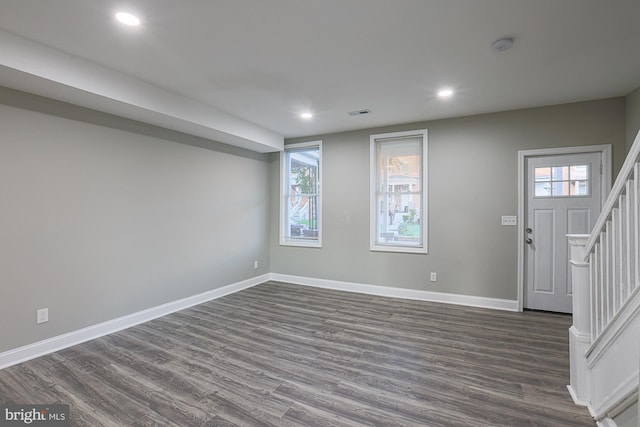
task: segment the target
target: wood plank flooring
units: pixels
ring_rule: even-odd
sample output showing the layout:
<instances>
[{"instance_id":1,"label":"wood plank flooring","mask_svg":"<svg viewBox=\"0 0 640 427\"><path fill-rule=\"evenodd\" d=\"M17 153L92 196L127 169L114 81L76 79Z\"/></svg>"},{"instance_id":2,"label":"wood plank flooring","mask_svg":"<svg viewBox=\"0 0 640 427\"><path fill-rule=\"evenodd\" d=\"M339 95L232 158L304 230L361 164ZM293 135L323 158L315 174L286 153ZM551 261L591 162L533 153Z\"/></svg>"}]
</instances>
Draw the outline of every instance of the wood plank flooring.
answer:
<instances>
[{"instance_id":1,"label":"wood plank flooring","mask_svg":"<svg viewBox=\"0 0 640 427\"><path fill-rule=\"evenodd\" d=\"M387 298L270 282L0 371L0 402L20 404L35 403L70 403L72 425L103 426L472 426L595 426L586 409L573 404L565 385L569 382L568 343L569 316L536 312L514 313Z\"/></svg>"}]
</instances>

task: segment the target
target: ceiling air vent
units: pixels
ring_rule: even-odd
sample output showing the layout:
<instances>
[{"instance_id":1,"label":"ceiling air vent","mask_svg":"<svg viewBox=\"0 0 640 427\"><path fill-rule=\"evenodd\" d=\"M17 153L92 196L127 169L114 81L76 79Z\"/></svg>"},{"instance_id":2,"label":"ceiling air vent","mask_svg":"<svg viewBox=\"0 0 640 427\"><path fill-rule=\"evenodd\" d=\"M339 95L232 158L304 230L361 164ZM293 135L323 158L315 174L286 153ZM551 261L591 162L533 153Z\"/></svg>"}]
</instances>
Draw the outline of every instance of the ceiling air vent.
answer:
<instances>
[{"instance_id":1,"label":"ceiling air vent","mask_svg":"<svg viewBox=\"0 0 640 427\"><path fill-rule=\"evenodd\" d=\"M368 109L361 109L363 110L357 110L346 113L350 116L357 116L371 114L371 111Z\"/></svg>"}]
</instances>

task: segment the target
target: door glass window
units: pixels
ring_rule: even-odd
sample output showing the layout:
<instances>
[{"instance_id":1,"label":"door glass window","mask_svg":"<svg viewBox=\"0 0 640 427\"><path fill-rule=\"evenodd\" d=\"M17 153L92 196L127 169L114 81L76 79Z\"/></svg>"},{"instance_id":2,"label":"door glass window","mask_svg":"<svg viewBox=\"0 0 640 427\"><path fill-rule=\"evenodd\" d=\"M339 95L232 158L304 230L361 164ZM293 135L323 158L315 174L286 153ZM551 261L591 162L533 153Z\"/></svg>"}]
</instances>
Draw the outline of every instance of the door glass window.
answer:
<instances>
[{"instance_id":1,"label":"door glass window","mask_svg":"<svg viewBox=\"0 0 640 427\"><path fill-rule=\"evenodd\" d=\"M567 165L561 166L535 167L534 176L535 197L561 197L584 196L589 196L590 184L590 170L589 165Z\"/></svg>"}]
</instances>

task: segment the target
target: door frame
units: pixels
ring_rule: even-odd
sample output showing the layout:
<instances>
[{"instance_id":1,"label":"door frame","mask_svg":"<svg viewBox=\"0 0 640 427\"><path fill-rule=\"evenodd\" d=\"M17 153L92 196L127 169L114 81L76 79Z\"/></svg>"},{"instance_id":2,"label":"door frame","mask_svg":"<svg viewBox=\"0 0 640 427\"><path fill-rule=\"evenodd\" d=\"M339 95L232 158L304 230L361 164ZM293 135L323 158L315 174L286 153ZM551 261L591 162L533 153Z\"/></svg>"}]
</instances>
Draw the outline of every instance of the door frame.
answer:
<instances>
[{"instance_id":1,"label":"door frame","mask_svg":"<svg viewBox=\"0 0 640 427\"><path fill-rule=\"evenodd\" d=\"M517 227L518 233L518 271L517 275L518 287L518 311L522 312L524 303L524 270L525 260L524 239L526 194L527 168L525 167L527 158L532 157L593 153L601 153L602 163L601 188L601 206L603 206L609 194L612 184L612 144L599 145L569 147L523 150L518 151L518 223Z\"/></svg>"}]
</instances>

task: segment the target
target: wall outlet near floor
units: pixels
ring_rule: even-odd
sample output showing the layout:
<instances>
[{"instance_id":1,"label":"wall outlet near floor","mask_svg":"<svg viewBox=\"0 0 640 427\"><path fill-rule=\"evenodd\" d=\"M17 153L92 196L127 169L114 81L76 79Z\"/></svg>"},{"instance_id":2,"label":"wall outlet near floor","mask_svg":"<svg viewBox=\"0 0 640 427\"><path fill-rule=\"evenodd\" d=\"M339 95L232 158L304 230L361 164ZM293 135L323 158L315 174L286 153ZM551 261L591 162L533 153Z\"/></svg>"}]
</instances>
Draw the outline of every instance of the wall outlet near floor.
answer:
<instances>
[{"instance_id":1,"label":"wall outlet near floor","mask_svg":"<svg viewBox=\"0 0 640 427\"><path fill-rule=\"evenodd\" d=\"M44 308L42 309L38 309L37 312L37 324L48 322L49 318L48 313L48 308Z\"/></svg>"},{"instance_id":2,"label":"wall outlet near floor","mask_svg":"<svg viewBox=\"0 0 640 427\"><path fill-rule=\"evenodd\" d=\"M254 263L254 269L258 269L259 267L259 261L255 260Z\"/></svg>"},{"instance_id":3,"label":"wall outlet near floor","mask_svg":"<svg viewBox=\"0 0 640 427\"><path fill-rule=\"evenodd\" d=\"M502 216L501 219L501 225L504 226L513 226L517 225L517 216Z\"/></svg>"},{"instance_id":4,"label":"wall outlet near floor","mask_svg":"<svg viewBox=\"0 0 640 427\"><path fill-rule=\"evenodd\" d=\"M430 281L432 282L436 282L437 280L437 273L435 272L431 272L430 275Z\"/></svg>"}]
</instances>

